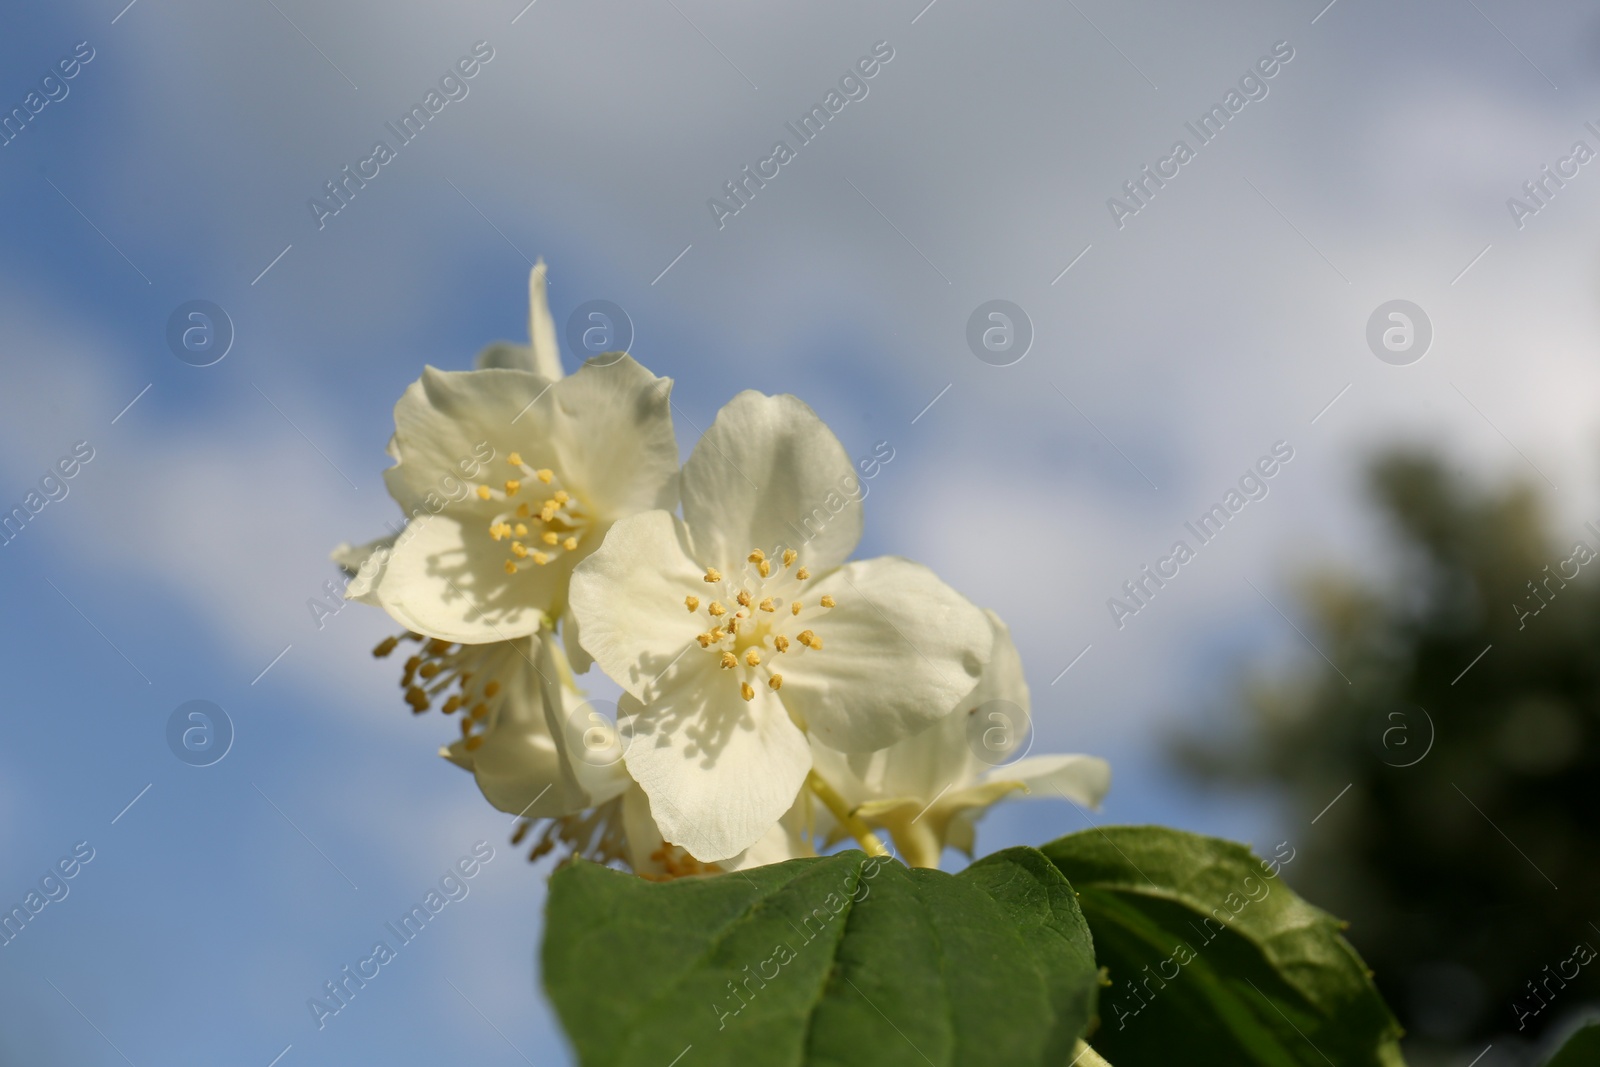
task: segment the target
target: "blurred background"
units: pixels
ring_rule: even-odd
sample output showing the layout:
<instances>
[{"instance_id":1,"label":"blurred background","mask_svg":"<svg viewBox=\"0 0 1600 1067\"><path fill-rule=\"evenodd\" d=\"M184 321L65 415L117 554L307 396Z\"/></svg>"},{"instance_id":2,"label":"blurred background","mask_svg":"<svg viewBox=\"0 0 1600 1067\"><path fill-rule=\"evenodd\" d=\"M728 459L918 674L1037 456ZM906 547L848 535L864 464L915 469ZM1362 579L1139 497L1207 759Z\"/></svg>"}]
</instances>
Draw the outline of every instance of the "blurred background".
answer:
<instances>
[{"instance_id":1,"label":"blurred background","mask_svg":"<svg viewBox=\"0 0 1600 1067\"><path fill-rule=\"evenodd\" d=\"M1522 1064L1600 998L1594 967L1552 982L1580 943L1600 947L1597 824L1600 597L1586 554L1600 553L1600 163L1600 18L1590 5L1476 0L1029 4L914 0L754 9L717 0L474 0L453 4L67 0L7 11L0 49L0 512L16 514L0 553L7 694L0 768L0 905L20 905L75 847L91 855L0 951L0 1062L15 1064L569 1062L534 969L547 864L529 867L467 776L435 755L452 731L401 702L395 665L368 654L392 626L377 610L331 598L331 547L380 535L398 515L380 481L394 401L425 364L460 370L492 339L525 339L527 270L544 256L557 329L596 299L623 310L636 357L672 378L684 451L736 391L795 392L818 410L856 457L887 441L894 457L871 483L862 553L917 557L1012 625L1034 689L1034 752L1087 751L1112 760L1115 784L1099 814L1044 800L998 807L979 829L983 852L1104 824L1154 822L1294 850L1288 883L1342 917L1408 1029L1414 1063ZM457 901L320 1030L307 1006L481 840L496 851ZM169 723L189 701L209 701L210 765L180 760ZM796 155L741 204L725 188L781 141ZM878 70L837 107L825 98L876 47ZM433 90L440 104L408 142L390 130ZM819 103L838 111L807 144L788 129ZM1146 577L1182 538L1195 554L1160 585ZM1009 301L1010 336L981 341L993 300ZM382 139L394 153L364 184L349 180ZM1188 529L1217 504L1229 518L1203 542ZM439 86L469 56L474 77ZM1272 478L1240 481L1274 455Z\"/></svg>"}]
</instances>

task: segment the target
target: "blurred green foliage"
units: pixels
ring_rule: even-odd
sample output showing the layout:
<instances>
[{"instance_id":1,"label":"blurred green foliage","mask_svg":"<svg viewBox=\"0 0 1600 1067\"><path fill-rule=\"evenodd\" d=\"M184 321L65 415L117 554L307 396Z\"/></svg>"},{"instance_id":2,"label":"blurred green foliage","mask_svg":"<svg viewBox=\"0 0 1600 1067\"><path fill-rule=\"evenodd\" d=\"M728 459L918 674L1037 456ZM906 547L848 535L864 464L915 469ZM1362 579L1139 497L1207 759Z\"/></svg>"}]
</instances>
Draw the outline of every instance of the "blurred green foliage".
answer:
<instances>
[{"instance_id":1,"label":"blurred green foliage","mask_svg":"<svg viewBox=\"0 0 1600 1067\"><path fill-rule=\"evenodd\" d=\"M1181 764L1211 783L1278 789L1291 800L1290 834L1300 854L1285 875L1307 899L1351 921L1349 937L1375 972L1377 983L1412 1035L1447 1042L1514 1034L1531 1037L1600 999L1600 964L1590 964L1569 980L1552 979L1582 941L1600 948L1600 580L1600 565L1578 562L1600 548L1600 526L1551 531L1529 486L1485 490L1454 474L1437 457L1399 451L1377 459L1368 470L1371 494L1391 529L1395 551L1387 582L1323 572L1305 577L1298 612L1307 635L1324 655L1295 676L1243 679L1242 718L1177 743ZM1352 788L1312 825L1311 821L1349 784Z\"/></svg>"}]
</instances>

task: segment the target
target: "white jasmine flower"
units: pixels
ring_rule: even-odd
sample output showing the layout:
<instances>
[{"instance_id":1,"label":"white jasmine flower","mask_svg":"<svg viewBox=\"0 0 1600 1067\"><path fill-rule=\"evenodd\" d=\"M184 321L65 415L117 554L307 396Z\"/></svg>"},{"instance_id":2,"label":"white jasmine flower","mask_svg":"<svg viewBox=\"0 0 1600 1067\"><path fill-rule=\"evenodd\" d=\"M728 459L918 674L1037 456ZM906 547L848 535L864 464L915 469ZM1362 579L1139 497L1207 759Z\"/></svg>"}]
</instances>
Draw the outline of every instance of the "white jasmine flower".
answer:
<instances>
[{"instance_id":1,"label":"white jasmine flower","mask_svg":"<svg viewBox=\"0 0 1600 1067\"><path fill-rule=\"evenodd\" d=\"M908 866L936 867L947 844L973 855L976 821L992 804L1019 793L1042 798L1065 797L1085 806L1097 807L1110 787L1110 766L1101 758L1083 755L1040 755L997 766L1012 754L1026 733L1031 699L1019 656L1005 625L990 611L994 650L979 685L952 712L927 731L875 753L847 754L812 743L817 772L835 786L858 818L888 831ZM830 843L846 835L841 828L829 832Z\"/></svg>"},{"instance_id":2,"label":"white jasmine flower","mask_svg":"<svg viewBox=\"0 0 1600 1067\"><path fill-rule=\"evenodd\" d=\"M678 455L668 399L672 380L655 376L628 356L609 354L556 381L530 371L500 368L451 373L428 367L395 407L396 430L389 449L397 463L384 473L389 490L411 519L388 551L376 551L348 585L347 597L380 605L408 629L449 642L482 643L527 637L564 612L572 568L598 546L612 522L642 510L674 505Z\"/></svg>"},{"instance_id":3,"label":"white jasmine flower","mask_svg":"<svg viewBox=\"0 0 1600 1067\"><path fill-rule=\"evenodd\" d=\"M584 649L641 704L623 718L628 769L649 797L652 814L665 837L704 863L725 860L756 844L793 804L812 764L807 732L836 750L864 751L882 748L930 726L970 691L990 656L992 629L982 612L920 565L893 556L844 564L861 535L861 503L841 496L841 488L859 484L841 443L798 398L743 392L722 409L682 470L683 521L660 509L616 521L600 549L577 567L571 589Z\"/></svg>"}]
</instances>

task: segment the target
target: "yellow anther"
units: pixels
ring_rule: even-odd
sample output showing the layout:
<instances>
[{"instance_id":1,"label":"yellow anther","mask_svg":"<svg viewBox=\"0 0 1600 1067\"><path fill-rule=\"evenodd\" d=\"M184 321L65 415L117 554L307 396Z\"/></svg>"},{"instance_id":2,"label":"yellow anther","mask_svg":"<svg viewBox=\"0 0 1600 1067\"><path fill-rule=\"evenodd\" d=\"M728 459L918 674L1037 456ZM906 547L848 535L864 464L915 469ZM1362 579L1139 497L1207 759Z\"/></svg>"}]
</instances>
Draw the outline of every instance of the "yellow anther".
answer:
<instances>
[{"instance_id":1,"label":"yellow anther","mask_svg":"<svg viewBox=\"0 0 1600 1067\"><path fill-rule=\"evenodd\" d=\"M547 523L553 519L558 509L553 502L548 502L541 508L540 515L541 520Z\"/></svg>"},{"instance_id":2,"label":"yellow anther","mask_svg":"<svg viewBox=\"0 0 1600 1067\"><path fill-rule=\"evenodd\" d=\"M745 662L752 667L760 665L760 658L759 651L753 647L747 650L745 657Z\"/></svg>"},{"instance_id":3,"label":"yellow anther","mask_svg":"<svg viewBox=\"0 0 1600 1067\"><path fill-rule=\"evenodd\" d=\"M748 591L741 590L736 596L737 602L744 607L748 607L752 601L752 597Z\"/></svg>"},{"instance_id":4,"label":"yellow anther","mask_svg":"<svg viewBox=\"0 0 1600 1067\"><path fill-rule=\"evenodd\" d=\"M392 653L399 643L399 638L394 636L386 638L373 649L373 655L377 658L383 658Z\"/></svg>"},{"instance_id":5,"label":"yellow anther","mask_svg":"<svg viewBox=\"0 0 1600 1067\"><path fill-rule=\"evenodd\" d=\"M472 708L470 714L473 719L481 721L486 720L489 716L489 710L485 703L479 703Z\"/></svg>"},{"instance_id":6,"label":"yellow anther","mask_svg":"<svg viewBox=\"0 0 1600 1067\"><path fill-rule=\"evenodd\" d=\"M507 460L509 464L515 467L520 467L524 464L518 452L514 451L508 455Z\"/></svg>"},{"instance_id":7,"label":"yellow anther","mask_svg":"<svg viewBox=\"0 0 1600 1067\"><path fill-rule=\"evenodd\" d=\"M464 737L471 737L472 722L469 717L464 717L461 722L461 732Z\"/></svg>"},{"instance_id":8,"label":"yellow anther","mask_svg":"<svg viewBox=\"0 0 1600 1067\"><path fill-rule=\"evenodd\" d=\"M759 549L755 549L747 557L748 562L753 563L758 563L762 561L766 558L763 551Z\"/></svg>"},{"instance_id":9,"label":"yellow anther","mask_svg":"<svg viewBox=\"0 0 1600 1067\"><path fill-rule=\"evenodd\" d=\"M534 562L538 565L542 566L548 563L551 557L543 552L535 552L533 555Z\"/></svg>"},{"instance_id":10,"label":"yellow anther","mask_svg":"<svg viewBox=\"0 0 1600 1067\"><path fill-rule=\"evenodd\" d=\"M535 472L536 476L542 483L549 484L553 479L553 471L549 469L540 469Z\"/></svg>"},{"instance_id":11,"label":"yellow anther","mask_svg":"<svg viewBox=\"0 0 1600 1067\"><path fill-rule=\"evenodd\" d=\"M823 647L823 640L819 637L813 637L810 646L814 651L820 651Z\"/></svg>"},{"instance_id":12,"label":"yellow anther","mask_svg":"<svg viewBox=\"0 0 1600 1067\"><path fill-rule=\"evenodd\" d=\"M511 546L512 553L519 558L526 558L528 554L527 547L520 542L514 541Z\"/></svg>"},{"instance_id":13,"label":"yellow anther","mask_svg":"<svg viewBox=\"0 0 1600 1067\"><path fill-rule=\"evenodd\" d=\"M732 651L725 651L721 654L720 661L721 669L734 669L737 665L737 657Z\"/></svg>"},{"instance_id":14,"label":"yellow anther","mask_svg":"<svg viewBox=\"0 0 1600 1067\"><path fill-rule=\"evenodd\" d=\"M726 613L726 609L717 601L712 601L708 606L708 611L711 616L716 617L721 616Z\"/></svg>"},{"instance_id":15,"label":"yellow anther","mask_svg":"<svg viewBox=\"0 0 1600 1067\"><path fill-rule=\"evenodd\" d=\"M716 583L722 581L722 575L714 568L708 566L703 580L707 583Z\"/></svg>"},{"instance_id":16,"label":"yellow anther","mask_svg":"<svg viewBox=\"0 0 1600 1067\"><path fill-rule=\"evenodd\" d=\"M435 660L424 664L421 668L419 674L425 679L431 679L440 673L443 669L443 665Z\"/></svg>"},{"instance_id":17,"label":"yellow anther","mask_svg":"<svg viewBox=\"0 0 1600 1067\"><path fill-rule=\"evenodd\" d=\"M526 518L531 516L531 506L526 502L524 502L516 508L516 516Z\"/></svg>"},{"instance_id":18,"label":"yellow anther","mask_svg":"<svg viewBox=\"0 0 1600 1067\"><path fill-rule=\"evenodd\" d=\"M562 547L569 551L575 550L578 546L578 539L574 536L568 536L562 543Z\"/></svg>"},{"instance_id":19,"label":"yellow anther","mask_svg":"<svg viewBox=\"0 0 1600 1067\"><path fill-rule=\"evenodd\" d=\"M780 690L783 682L782 674L775 674L770 677L768 684L771 689L775 691Z\"/></svg>"},{"instance_id":20,"label":"yellow anther","mask_svg":"<svg viewBox=\"0 0 1600 1067\"><path fill-rule=\"evenodd\" d=\"M783 552L782 559L783 565L786 567L790 566L796 559L798 554L796 550L791 549L787 549Z\"/></svg>"},{"instance_id":21,"label":"yellow anther","mask_svg":"<svg viewBox=\"0 0 1600 1067\"><path fill-rule=\"evenodd\" d=\"M825 594L820 599L821 606L825 608L833 608L835 605L835 601L832 595Z\"/></svg>"},{"instance_id":22,"label":"yellow anther","mask_svg":"<svg viewBox=\"0 0 1600 1067\"><path fill-rule=\"evenodd\" d=\"M425 691L418 687L413 686L408 688L404 698L417 714L427 710L429 706L429 698Z\"/></svg>"},{"instance_id":23,"label":"yellow anther","mask_svg":"<svg viewBox=\"0 0 1600 1067\"><path fill-rule=\"evenodd\" d=\"M474 751L484 743L484 739L483 735L467 736L464 742L464 747L469 751Z\"/></svg>"},{"instance_id":24,"label":"yellow anther","mask_svg":"<svg viewBox=\"0 0 1600 1067\"><path fill-rule=\"evenodd\" d=\"M801 632L796 638L801 645L808 647L816 647L818 642L813 631L808 629Z\"/></svg>"},{"instance_id":25,"label":"yellow anther","mask_svg":"<svg viewBox=\"0 0 1600 1067\"><path fill-rule=\"evenodd\" d=\"M502 539L506 534L503 528L503 523L492 523L489 528L489 532L492 539L497 541Z\"/></svg>"},{"instance_id":26,"label":"yellow anther","mask_svg":"<svg viewBox=\"0 0 1600 1067\"><path fill-rule=\"evenodd\" d=\"M710 633L704 633L697 635L696 639L702 648L708 648L710 643L715 639L714 635Z\"/></svg>"},{"instance_id":27,"label":"yellow anther","mask_svg":"<svg viewBox=\"0 0 1600 1067\"><path fill-rule=\"evenodd\" d=\"M515 525L514 532L517 537L525 537L528 533L528 528L525 524L519 523Z\"/></svg>"},{"instance_id":28,"label":"yellow anther","mask_svg":"<svg viewBox=\"0 0 1600 1067\"><path fill-rule=\"evenodd\" d=\"M458 694L454 694L447 699L441 710L446 715L452 714L462 706L462 697Z\"/></svg>"},{"instance_id":29,"label":"yellow anther","mask_svg":"<svg viewBox=\"0 0 1600 1067\"><path fill-rule=\"evenodd\" d=\"M439 656L449 651L452 643L438 639L430 639L426 647L426 650L429 655Z\"/></svg>"},{"instance_id":30,"label":"yellow anther","mask_svg":"<svg viewBox=\"0 0 1600 1067\"><path fill-rule=\"evenodd\" d=\"M768 597L761 600L758 605L759 610L771 613L775 611L775 607L772 598Z\"/></svg>"},{"instance_id":31,"label":"yellow anther","mask_svg":"<svg viewBox=\"0 0 1600 1067\"><path fill-rule=\"evenodd\" d=\"M741 683L741 696L747 701L753 700L755 693L754 689L746 682Z\"/></svg>"},{"instance_id":32,"label":"yellow anther","mask_svg":"<svg viewBox=\"0 0 1600 1067\"><path fill-rule=\"evenodd\" d=\"M563 490L558 490L553 496L553 500L559 505L563 505L571 499L569 494Z\"/></svg>"},{"instance_id":33,"label":"yellow anther","mask_svg":"<svg viewBox=\"0 0 1600 1067\"><path fill-rule=\"evenodd\" d=\"M515 495L520 489L521 484L519 480L509 479L504 482L506 496Z\"/></svg>"},{"instance_id":34,"label":"yellow anther","mask_svg":"<svg viewBox=\"0 0 1600 1067\"><path fill-rule=\"evenodd\" d=\"M797 616L801 611L801 603L798 599L791 603L791 614Z\"/></svg>"},{"instance_id":35,"label":"yellow anther","mask_svg":"<svg viewBox=\"0 0 1600 1067\"><path fill-rule=\"evenodd\" d=\"M771 566L770 562L766 560L762 560L757 565L759 574L764 578L769 577L771 573Z\"/></svg>"},{"instance_id":36,"label":"yellow anther","mask_svg":"<svg viewBox=\"0 0 1600 1067\"><path fill-rule=\"evenodd\" d=\"M774 640L774 644L776 649L779 653L783 653L787 651L791 643L789 637L782 635L778 635Z\"/></svg>"},{"instance_id":37,"label":"yellow anther","mask_svg":"<svg viewBox=\"0 0 1600 1067\"><path fill-rule=\"evenodd\" d=\"M551 531L545 531L541 536L541 541L546 544L551 545L558 544L560 539L558 534Z\"/></svg>"},{"instance_id":38,"label":"yellow anther","mask_svg":"<svg viewBox=\"0 0 1600 1067\"><path fill-rule=\"evenodd\" d=\"M516 563L511 560L506 560L504 564L504 569L507 574L516 574L518 570Z\"/></svg>"},{"instance_id":39,"label":"yellow anther","mask_svg":"<svg viewBox=\"0 0 1600 1067\"><path fill-rule=\"evenodd\" d=\"M499 692L500 686L498 681L491 680L484 686L484 694L486 698L492 698Z\"/></svg>"},{"instance_id":40,"label":"yellow anther","mask_svg":"<svg viewBox=\"0 0 1600 1067\"><path fill-rule=\"evenodd\" d=\"M697 597L691 595L685 597L685 604L688 611L692 613L698 610L699 600Z\"/></svg>"},{"instance_id":41,"label":"yellow anther","mask_svg":"<svg viewBox=\"0 0 1600 1067\"><path fill-rule=\"evenodd\" d=\"M796 572L795 577L799 580L807 580L810 576L808 569L802 566Z\"/></svg>"}]
</instances>

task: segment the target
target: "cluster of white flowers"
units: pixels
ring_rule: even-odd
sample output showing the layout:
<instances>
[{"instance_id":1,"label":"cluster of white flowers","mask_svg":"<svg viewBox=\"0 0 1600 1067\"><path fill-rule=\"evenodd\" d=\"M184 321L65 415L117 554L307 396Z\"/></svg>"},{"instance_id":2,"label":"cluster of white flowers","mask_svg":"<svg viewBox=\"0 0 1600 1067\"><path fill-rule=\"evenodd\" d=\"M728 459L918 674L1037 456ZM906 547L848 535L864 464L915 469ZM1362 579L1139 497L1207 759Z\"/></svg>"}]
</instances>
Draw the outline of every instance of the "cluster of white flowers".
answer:
<instances>
[{"instance_id":1,"label":"cluster of white flowers","mask_svg":"<svg viewBox=\"0 0 1600 1067\"><path fill-rule=\"evenodd\" d=\"M862 504L850 500L819 531L797 542L798 524L854 473L844 447L814 412L794 396L742 392L725 406L680 469L669 398L672 384L620 352L597 357L563 377L540 264L530 279L530 346L494 345L466 373L427 369L397 403L386 486L410 519L401 535L359 547L339 546L333 557L353 575L346 596L383 607L407 632L377 646L379 657L413 641L401 683L411 707L460 716L460 737L441 753L472 773L493 806L522 817L515 840L537 829L532 858L554 850L621 865L652 878L732 870L808 855L848 838L879 854L886 833L908 864L935 867L946 845L972 853L975 819L993 802L1014 794L1060 795L1094 806L1110 785L1105 761L1080 755L1026 757L994 767L969 745L971 716L994 700L1028 713L1029 694L1008 629L920 565L898 557L848 561L862 533ZM596 665L623 689L615 723L588 712L574 676Z\"/></svg>"}]
</instances>

